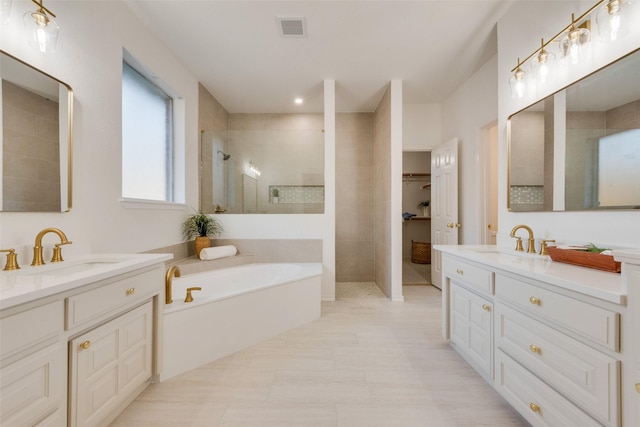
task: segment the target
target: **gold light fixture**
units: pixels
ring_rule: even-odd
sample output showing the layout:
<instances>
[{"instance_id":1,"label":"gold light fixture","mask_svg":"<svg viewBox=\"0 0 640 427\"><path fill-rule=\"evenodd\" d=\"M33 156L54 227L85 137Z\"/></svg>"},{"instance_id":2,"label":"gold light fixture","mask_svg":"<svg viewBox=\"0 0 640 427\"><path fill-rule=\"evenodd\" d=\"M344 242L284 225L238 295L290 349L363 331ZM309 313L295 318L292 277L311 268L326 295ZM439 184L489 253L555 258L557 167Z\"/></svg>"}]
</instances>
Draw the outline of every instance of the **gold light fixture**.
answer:
<instances>
[{"instance_id":1,"label":"gold light fixture","mask_svg":"<svg viewBox=\"0 0 640 427\"><path fill-rule=\"evenodd\" d=\"M525 91L525 81L526 73L522 70L521 65L520 58L518 58L518 64L516 68L511 71L515 71L513 75L510 79L510 84L511 94L513 98L520 98L524 97Z\"/></svg>"},{"instance_id":2,"label":"gold light fixture","mask_svg":"<svg viewBox=\"0 0 640 427\"><path fill-rule=\"evenodd\" d=\"M556 55L552 52L548 52L545 48L544 39L541 39L541 47L535 59L532 63L533 74L534 74L537 84L544 85L553 73L553 68L555 64Z\"/></svg>"},{"instance_id":3,"label":"gold light fixture","mask_svg":"<svg viewBox=\"0 0 640 427\"><path fill-rule=\"evenodd\" d=\"M42 52L55 52L59 32L59 28L54 18L57 16L43 5L43 0L33 0L31 1L39 7L36 11L24 13L24 23L29 35L29 39L28 43Z\"/></svg>"},{"instance_id":4,"label":"gold light fixture","mask_svg":"<svg viewBox=\"0 0 640 427\"><path fill-rule=\"evenodd\" d=\"M546 42L542 39L541 46L522 61L518 58L518 65L510 71L514 74L510 77L511 97L518 98L524 97L526 88L526 76L523 68L524 64L535 57L531 64L532 70L538 84L544 84L553 75L553 65L555 61L555 54L546 49L550 43L559 42L564 64L571 65L580 62L591 39L591 22L587 17L601 6L605 4L596 16L596 20L600 37L609 40L616 40L629 32L626 18L622 13L622 4L628 5L629 0L600 0L577 18L572 14L570 24Z\"/></svg>"},{"instance_id":5,"label":"gold light fixture","mask_svg":"<svg viewBox=\"0 0 640 427\"><path fill-rule=\"evenodd\" d=\"M564 61L573 64L579 63L584 52L585 47L590 41L589 21L587 21L581 25L576 25L575 14L571 14L572 22L567 32L561 41L561 49Z\"/></svg>"},{"instance_id":6,"label":"gold light fixture","mask_svg":"<svg viewBox=\"0 0 640 427\"><path fill-rule=\"evenodd\" d=\"M596 20L599 38L606 41L614 41L625 36L628 32L627 18L623 12L622 1L618 0L609 0L604 8L602 8L596 16Z\"/></svg>"}]
</instances>

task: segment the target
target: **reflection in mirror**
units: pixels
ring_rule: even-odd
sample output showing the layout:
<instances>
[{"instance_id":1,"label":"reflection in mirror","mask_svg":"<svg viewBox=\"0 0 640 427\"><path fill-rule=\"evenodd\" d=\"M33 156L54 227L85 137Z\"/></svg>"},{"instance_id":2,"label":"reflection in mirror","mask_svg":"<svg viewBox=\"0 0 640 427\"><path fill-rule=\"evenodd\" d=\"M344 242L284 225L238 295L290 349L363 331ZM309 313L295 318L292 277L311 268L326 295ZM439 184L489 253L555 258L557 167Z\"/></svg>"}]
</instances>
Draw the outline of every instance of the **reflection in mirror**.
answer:
<instances>
[{"instance_id":1,"label":"reflection in mirror","mask_svg":"<svg viewBox=\"0 0 640 427\"><path fill-rule=\"evenodd\" d=\"M514 211L528 211L616 209L640 209L640 84L637 77L640 72L640 50L631 54L510 117L509 124L509 210Z\"/></svg>"},{"instance_id":2,"label":"reflection in mirror","mask_svg":"<svg viewBox=\"0 0 640 427\"><path fill-rule=\"evenodd\" d=\"M230 114L228 131L201 131L201 168L200 172L201 208L205 213L324 213L324 153L323 114Z\"/></svg>"},{"instance_id":3,"label":"reflection in mirror","mask_svg":"<svg viewBox=\"0 0 640 427\"><path fill-rule=\"evenodd\" d=\"M70 87L62 82L1 51L0 52L0 76L3 82L0 87L1 113L0 151L2 159L0 163L0 176L2 180L0 199L2 211L27 212L63 212L71 209L71 152L72 92Z\"/></svg>"}]
</instances>

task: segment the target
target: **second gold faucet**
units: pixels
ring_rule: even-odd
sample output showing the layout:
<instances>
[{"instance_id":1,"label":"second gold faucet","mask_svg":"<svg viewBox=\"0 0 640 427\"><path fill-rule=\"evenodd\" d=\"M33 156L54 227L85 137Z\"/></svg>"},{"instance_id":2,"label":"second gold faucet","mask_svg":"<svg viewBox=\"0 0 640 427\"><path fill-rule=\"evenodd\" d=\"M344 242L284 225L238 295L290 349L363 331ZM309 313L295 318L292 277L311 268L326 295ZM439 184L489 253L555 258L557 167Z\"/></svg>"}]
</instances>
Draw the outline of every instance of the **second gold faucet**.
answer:
<instances>
[{"instance_id":1,"label":"second gold faucet","mask_svg":"<svg viewBox=\"0 0 640 427\"><path fill-rule=\"evenodd\" d=\"M528 233L528 244L527 253L536 253L535 244L534 234L531 228L526 225L522 224L516 226L511 230L510 237L517 239L516 247L516 251L524 251L522 244L522 238L515 235L515 234L520 228L525 229Z\"/></svg>"}]
</instances>

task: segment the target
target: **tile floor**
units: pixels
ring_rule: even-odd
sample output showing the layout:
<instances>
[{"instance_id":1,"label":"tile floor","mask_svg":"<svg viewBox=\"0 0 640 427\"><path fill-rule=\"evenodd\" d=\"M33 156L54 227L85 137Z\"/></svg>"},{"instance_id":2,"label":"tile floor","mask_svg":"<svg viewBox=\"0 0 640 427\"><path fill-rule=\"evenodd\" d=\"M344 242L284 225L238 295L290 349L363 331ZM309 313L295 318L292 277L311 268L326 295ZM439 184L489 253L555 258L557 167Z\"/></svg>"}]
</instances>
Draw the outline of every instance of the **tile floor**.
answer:
<instances>
[{"instance_id":1,"label":"tile floor","mask_svg":"<svg viewBox=\"0 0 640 427\"><path fill-rule=\"evenodd\" d=\"M431 284L431 264L419 264L413 263L408 259L404 259L403 262L402 277L402 281L403 285L424 285Z\"/></svg>"},{"instance_id":2,"label":"tile floor","mask_svg":"<svg viewBox=\"0 0 640 427\"><path fill-rule=\"evenodd\" d=\"M112 423L111 427L134 426L208 426L237 426L260 427L274 426L311 427L330 426L349 427L396 426L400 427L495 426L524 426L528 425L450 346L441 336L440 291L431 286L404 286L404 303L392 302L363 285L359 291L333 302L323 303L321 319L162 383L151 385Z\"/></svg>"}]
</instances>

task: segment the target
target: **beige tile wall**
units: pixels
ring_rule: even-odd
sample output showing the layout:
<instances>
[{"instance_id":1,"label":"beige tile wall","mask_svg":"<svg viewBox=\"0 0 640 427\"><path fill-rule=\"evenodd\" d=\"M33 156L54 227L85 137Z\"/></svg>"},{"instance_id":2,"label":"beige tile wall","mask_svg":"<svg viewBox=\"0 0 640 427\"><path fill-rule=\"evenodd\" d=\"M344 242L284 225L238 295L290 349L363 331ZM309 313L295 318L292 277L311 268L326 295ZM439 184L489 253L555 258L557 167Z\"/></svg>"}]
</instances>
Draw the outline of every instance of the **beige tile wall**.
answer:
<instances>
[{"instance_id":1,"label":"beige tile wall","mask_svg":"<svg viewBox=\"0 0 640 427\"><path fill-rule=\"evenodd\" d=\"M365 282L374 281L375 276L374 263L374 204L373 181L374 177L373 148L373 113L338 113L336 117L336 282Z\"/></svg>"},{"instance_id":2,"label":"beige tile wall","mask_svg":"<svg viewBox=\"0 0 640 427\"><path fill-rule=\"evenodd\" d=\"M391 220L390 216L391 190L391 90L389 86L375 112L374 119L374 212L375 282L387 296L391 296Z\"/></svg>"},{"instance_id":3,"label":"beige tile wall","mask_svg":"<svg viewBox=\"0 0 640 427\"><path fill-rule=\"evenodd\" d=\"M61 210L59 154L58 103L3 80L2 82L3 112L3 210L40 212Z\"/></svg>"}]
</instances>

